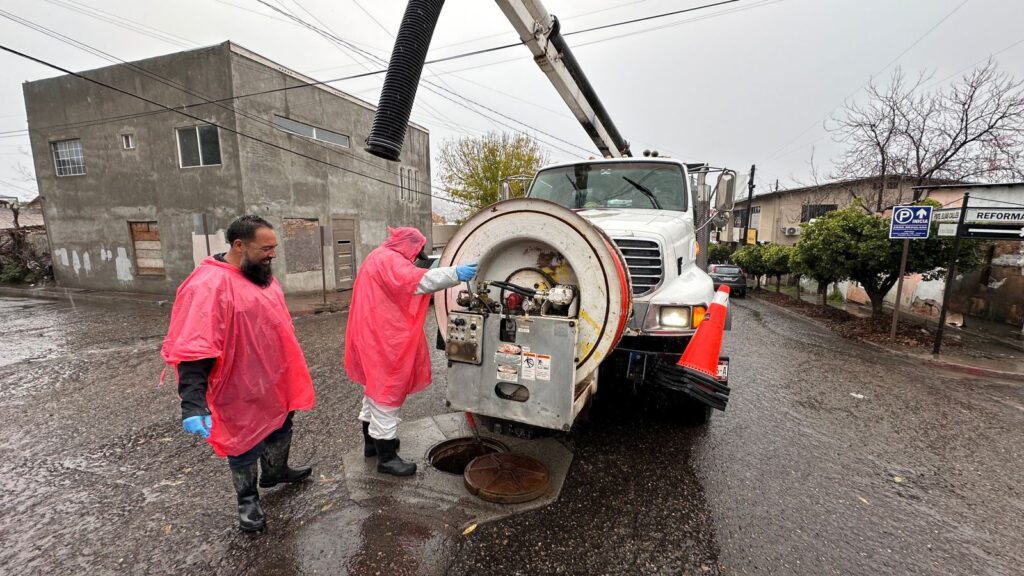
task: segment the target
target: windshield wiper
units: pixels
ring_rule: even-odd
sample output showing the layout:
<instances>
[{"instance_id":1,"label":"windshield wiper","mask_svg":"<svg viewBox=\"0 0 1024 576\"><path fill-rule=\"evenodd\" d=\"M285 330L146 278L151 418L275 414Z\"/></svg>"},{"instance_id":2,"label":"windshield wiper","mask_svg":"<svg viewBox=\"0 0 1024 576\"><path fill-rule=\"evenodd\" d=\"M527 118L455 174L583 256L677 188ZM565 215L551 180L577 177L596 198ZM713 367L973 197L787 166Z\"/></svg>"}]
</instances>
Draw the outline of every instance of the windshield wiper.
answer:
<instances>
[{"instance_id":1,"label":"windshield wiper","mask_svg":"<svg viewBox=\"0 0 1024 576\"><path fill-rule=\"evenodd\" d=\"M651 190L639 183L633 180L626 176L622 176L622 178L638 190L647 196L652 203L656 209L661 210L662 209L655 195Z\"/></svg>"}]
</instances>

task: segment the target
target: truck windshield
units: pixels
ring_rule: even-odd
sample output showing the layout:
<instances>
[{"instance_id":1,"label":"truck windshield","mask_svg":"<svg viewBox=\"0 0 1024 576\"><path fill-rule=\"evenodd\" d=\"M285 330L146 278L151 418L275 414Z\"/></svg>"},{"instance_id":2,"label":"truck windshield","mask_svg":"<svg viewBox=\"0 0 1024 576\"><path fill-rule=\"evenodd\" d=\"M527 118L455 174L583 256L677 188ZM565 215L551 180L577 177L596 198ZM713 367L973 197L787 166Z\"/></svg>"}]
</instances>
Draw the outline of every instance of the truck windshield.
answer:
<instances>
[{"instance_id":1,"label":"truck windshield","mask_svg":"<svg viewBox=\"0 0 1024 576\"><path fill-rule=\"evenodd\" d=\"M616 209L631 208L687 211L687 192L682 168L674 164L650 162L601 162L597 163L585 163L542 170L537 175L530 189L529 196L555 202L571 209Z\"/></svg>"}]
</instances>

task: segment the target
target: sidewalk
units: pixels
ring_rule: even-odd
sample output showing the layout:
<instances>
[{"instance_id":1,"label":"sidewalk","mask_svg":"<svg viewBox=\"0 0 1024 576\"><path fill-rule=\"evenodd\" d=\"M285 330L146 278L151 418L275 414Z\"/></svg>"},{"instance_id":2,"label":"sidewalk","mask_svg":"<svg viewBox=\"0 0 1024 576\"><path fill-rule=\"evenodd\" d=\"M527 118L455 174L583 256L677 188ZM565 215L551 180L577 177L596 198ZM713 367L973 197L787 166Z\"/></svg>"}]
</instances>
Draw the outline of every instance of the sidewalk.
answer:
<instances>
[{"instance_id":1,"label":"sidewalk","mask_svg":"<svg viewBox=\"0 0 1024 576\"><path fill-rule=\"evenodd\" d=\"M1024 355L1019 346L988 334L963 330L952 326L946 326L943 347L940 355L932 355L929 349L890 343L879 343L860 337L855 339L873 348L943 368L973 375L1024 381ZM792 317L818 325L831 331L836 331L827 321L805 315L799 309L786 307L759 297L757 292L748 293L763 304ZM930 334L934 332L935 322L913 314L906 314L901 310L901 330L905 330L906 324L921 326L921 330L929 329ZM849 303L834 307L858 318L871 318L871 310L866 307ZM806 302L818 305L815 294L801 299ZM956 347L946 344L951 340L958 342ZM886 315L886 321L891 323L891 316Z\"/></svg>"},{"instance_id":2,"label":"sidewalk","mask_svg":"<svg viewBox=\"0 0 1024 576\"><path fill-rule=\"evenodd\" d=\"M86 303L130 302L163 306L170 306L173 302L173 296L109 291L100 291L49 286L38 287L34 286L0 285L0 296L47 299ZM351 299L351 290L340 292L328 292L325 299L322 293L286 295L286 301L290 314L295 317L346 310Z\"/></svg>"}]
</instances>

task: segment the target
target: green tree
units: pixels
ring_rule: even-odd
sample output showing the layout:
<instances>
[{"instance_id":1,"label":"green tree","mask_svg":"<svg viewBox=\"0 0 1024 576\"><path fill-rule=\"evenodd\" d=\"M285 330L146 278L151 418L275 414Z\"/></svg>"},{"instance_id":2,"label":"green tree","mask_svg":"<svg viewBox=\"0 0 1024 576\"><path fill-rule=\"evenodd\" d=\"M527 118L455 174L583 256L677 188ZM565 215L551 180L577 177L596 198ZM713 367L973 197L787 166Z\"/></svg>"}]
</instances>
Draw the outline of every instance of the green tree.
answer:
<instances>
[{"instance_id":1,"label":"green tree","mask_svg":"<svg viewBox=\"0 0 1024 576\"><path fill-rule=\"evenodd\" d=\"M716 243L708 245L708 262L711 264L723 264L728 263L733 252L733 248L729 244Z\"/></svg>"},{"instance_id":2,"label":"green tree","mask_svg":"<svg viewBox=\"0 0 1024 576\"><path fill-rule=\"evenodd\" d=\"M510 177L524 175L531 176L548 161L548 157L535 138L528 135L491 132L477 138L469 137L447 140L442 143L439 157L441 181L450 197L470 204L470 213L500 200L501 181ZM526 181L513 179L510 183L512 197L522 197L526 191Z\"/></svg>"},{"instance_id":3,"label":"green tree","mask_svg":"<svg viewBox=\"0 0 1024 576\"><path fill-rule=\"evenodd\" d=\"M850 239L841 232L840 220L845 211L834 211L817 218L815 222L803 225L800 239L792 251L790 262L791 273L811 278L817 282L821 305L827 306L827 291L829 285L849 277L849 270L845 256L852 250L846 245Z\"/></svg>"},{"instance_id":4,"label":"green tree","mask_svg":"<svg viewBox=\"0 0 1024 576\"><path fill-rule=\"evenodd\" d=\"M776 292L780 292L780 285L782 276L790 273L790 260L793 249L792 247L775 244L770 244L762 247L762 258L764 265L766 275L774 277L776 281Z\"/></svg>"},{"instance_id":5,"label":"green tree","mask_svg":"<svg viewBox=\"0 0 1024 576\"><path fill-rule=\"evenodd\" d=\"M843 210L831 212L805 227L796 249L802 261L816 264L816 269L827 271L823 276L829 283L848 278L859 283L871 299L873 316L881 314L885 297L898 281L903 242L888 239L889 219L868 214L859 208L852 207ZM951 255L953 238L938 237L934 231L927 240L911 240L906 269L907 274L921 273L930 278L940 276ZM958 270L968 270L977 266L981 259L977 242L963 242L957 264ZM936 205L935 201L927 200L921 203Z\"/></svg>"},{"instance_id":6,"label":"green tree","mask_svg":"<svg viewBox=\"0 0 1024 576\"><path fill-rule=\"evenodd\" d=\"M734 252L731 257L731 261L741 267L745 273L754 275L756 279L756 285L755 289L760 289L761 283L761 276L766 273L763 255L763 247L760 245L748 245Z\"/></svg>"}]
</instances>

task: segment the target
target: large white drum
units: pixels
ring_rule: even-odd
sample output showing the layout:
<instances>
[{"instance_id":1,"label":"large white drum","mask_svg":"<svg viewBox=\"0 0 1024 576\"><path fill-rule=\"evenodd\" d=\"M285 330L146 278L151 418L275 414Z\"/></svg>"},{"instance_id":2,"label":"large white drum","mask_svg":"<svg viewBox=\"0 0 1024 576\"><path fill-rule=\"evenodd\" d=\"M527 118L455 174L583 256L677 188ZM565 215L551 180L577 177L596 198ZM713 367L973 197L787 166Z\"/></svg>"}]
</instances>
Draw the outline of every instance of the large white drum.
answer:
<instances>
[{"instance_id":1,"label":"large white drum","mask_svg":"<svg viewBox=\"0 0 1024 576\"><path fill-rule=\"evenodd\" d=\"M524 198L504 201L488 207L474 215L456 232L443 251L439 265L448 266L475 262L479 264L477 279L502 281L531 286L549 276L558 283L577 286L579 290L579 329L576 350L576 384L587 379L618 343L632 308L632 298L628 269L620 252L601 230L569 209L545 200ZM439 326L446 326L449 311L460 309L455 300L462 284L438 294L435 300L435 315ZM498 300L497 288L492 288L492 297Z\"/></svg>"}]
</instances>

